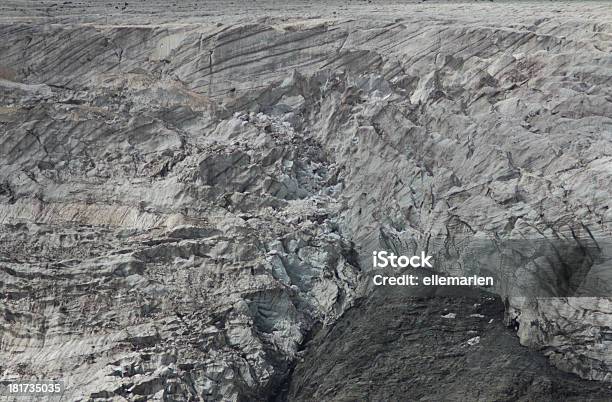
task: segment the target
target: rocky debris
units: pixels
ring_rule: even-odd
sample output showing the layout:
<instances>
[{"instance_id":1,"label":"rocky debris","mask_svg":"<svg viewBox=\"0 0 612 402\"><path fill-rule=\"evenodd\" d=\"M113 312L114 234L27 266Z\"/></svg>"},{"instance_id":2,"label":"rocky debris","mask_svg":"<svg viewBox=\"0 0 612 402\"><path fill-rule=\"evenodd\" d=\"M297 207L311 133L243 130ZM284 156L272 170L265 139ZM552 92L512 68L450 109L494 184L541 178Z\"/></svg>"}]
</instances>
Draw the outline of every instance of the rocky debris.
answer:
<instances>
[{"instance_id":1,"label":"rocky debris","mask_svg":"<svg viewBox=\"0 0 612 402\"><path fill-rule=\"evenodd\" d=\"M306 345L304 355L298 361L287 389L287 401L332 400L404 400L408 394L410 400L429 401L453 401L476 400L519 401L561 400L566 401L607 401L612 391L611 385L585 380L551 367L545 358L520 345L514 333L501 323L504 307L499 298L477 292L467 295L440 295L432 297L431 293L410 293L406 290L387 290L378 290L346 312L332 327L322 330ZM475 300L482 305L476 311L495 322L472 317ZM450 309L457 312L457 318L453 320L444 319L442 314Z\"/></svg>"},{"instance_id":2,"label":"rocky debris","mask_svg":"<svg viewBox=\"0 0 612 402\"><path fill-rule=\"evenodd\" d=\"M424 301L446 325L486 325L490 316L497 331L513 319L521 342L544 353L559 368L593 380L612 380L609 248L610 199L611 59L609 5L577 2L557 6L487 5L505 11L483 19L480 5L357 5L338 14L302 15L298 4L289 3L279 13L250 3L252 14L223 15L211 3L189 18L148 2L114 12L108 20L99 3L79 2L90 12L68 17L44 0L42 9L13 0L0 5L0 187L1 377L40 376L65 379L67 399L154 400L261 400L277 395L303 351L303 344L322 327L327 332L360 297L367 301L372 290L366 279L372 250L385 249L401 254L425 250L435 256L436 268L450 274L468 274L475 244L521 239L551 247L531 250L511 272L489 266L500 280L495 289L506 303L505 321L499 314L465 318L458 310L435 310L437 300ZM571 297L597 287L597 297L527 298L513 292L523 278L556 296L569 288ZM541 387L528 376L501 386L510 396ZM542 370L543 360L512 343L513 334L504 332L505 346ZM591 393L589 385L551 386L557 396ZM447 341L460 346L480 335L479 349L488 343L484 334L450 335ZM559 243L565 245L547 269L542 264ZM419 392L437 394L425 385L425 366ZM574 384L586 384L554 372Z\"/></svg>"},{"instance_id":3,"label":"rocky debris","mask_svg":"<svg viewBox=\"0 0 612 402\"><path fill-rule=\"evenodd\" d=\"M471 338L467 340L467 344L470 346L474 346L480 343L480 337L478 336Z\"/></svg>"}]
</instances>

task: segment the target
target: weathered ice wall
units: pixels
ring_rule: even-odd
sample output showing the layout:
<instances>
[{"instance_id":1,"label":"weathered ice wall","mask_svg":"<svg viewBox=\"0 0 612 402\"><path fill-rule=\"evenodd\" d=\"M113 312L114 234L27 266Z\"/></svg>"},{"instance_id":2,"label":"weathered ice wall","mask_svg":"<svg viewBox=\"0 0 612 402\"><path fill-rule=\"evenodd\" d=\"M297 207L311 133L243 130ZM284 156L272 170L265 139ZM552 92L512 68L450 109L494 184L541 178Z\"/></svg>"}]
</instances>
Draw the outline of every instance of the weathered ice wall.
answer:
<instances>
[{"instance_id":1,"label":"weathered ice wall","mask_svg":"<svg viewBox=\"0 0 612 402\"><path fill-rule=\"evenodd\" d=\"M216 2L192 5L110 3L110 12L95 2L70 5L8 1L0 10L0 377L64 378L69 399L188 400L264 400L275 396L301 398L289 376L301 372L307 339L322 346L331 327L334 345L343 331L333 325L356 311L376 315L366 300L378 300L366 279L373 250L432 252L437 269L453 274L469 273L470 244L520 239L572 246L582 257L562 253L547 275L537 275L543 255L527 252L511 273L490 265L500 280L494 290L506 303L506 315L518 316L520 342L534 350L503 342L518 358L548 359L555 367L588 380L612 382L612 318L610 248L596 246L610 240L612 164L612 7L607 3L405 4L298 3L249 5L234 12ZM576 296L584 288L598 287L596 297L525 298L513 291L524 277L553 297L569 285ZM497 337L504 330L501 309L487 309L497 328L457 321L456 331L478 331ZM489 349L470 348L484 362L496 345L482 341ZM549 368L552 377L593 385ZM408 317L418 307L406 297ZM443 301L433 299L430 305L436 315ZM598 255L583 252L587 241Z\"/></svg>"}]
</instances>

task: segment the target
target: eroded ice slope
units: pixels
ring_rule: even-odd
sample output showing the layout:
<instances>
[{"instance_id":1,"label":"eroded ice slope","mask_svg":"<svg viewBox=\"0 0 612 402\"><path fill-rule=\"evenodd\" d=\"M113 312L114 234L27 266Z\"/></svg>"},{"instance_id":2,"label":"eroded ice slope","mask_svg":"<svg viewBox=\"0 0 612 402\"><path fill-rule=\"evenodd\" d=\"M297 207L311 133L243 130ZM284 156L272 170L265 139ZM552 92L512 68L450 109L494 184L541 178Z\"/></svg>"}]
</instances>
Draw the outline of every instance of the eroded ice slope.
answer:
<instances>
[{"instance_id":1,"label":"eroded ice slope","mask_svg":"<svg viewBox=\"0 0 612 402\"><path fill-rule=\"evenodd\" d=\"M482 238L578 239L609 236L612 141L612 9L605 3L551 5L492 5L496 16L484 16L479 5L394 5L324 6L319 13L295 3L265 19L269 6L224 15L214 3L194 7L189 20L172 8L118 10L110 21L94 6L84 15L8 1L0 28L0 216L2 304L1 356L3 376L64 376L70 398L161 398L164 392L180 400L194 394L211 399L260 399L275 394L288 375L304 340L318 324L331 325L359 297L370 292L361 280L373 249L451 251L455 257L441 268L460 272L458 240ZM610 381L612 309L609 298L531 300L511 299L510 308L521 310L520 341L541 350L557 367L589 379ZM591 263L581 279L609 284L610 271Z\"/></svg>"}]
</instances>

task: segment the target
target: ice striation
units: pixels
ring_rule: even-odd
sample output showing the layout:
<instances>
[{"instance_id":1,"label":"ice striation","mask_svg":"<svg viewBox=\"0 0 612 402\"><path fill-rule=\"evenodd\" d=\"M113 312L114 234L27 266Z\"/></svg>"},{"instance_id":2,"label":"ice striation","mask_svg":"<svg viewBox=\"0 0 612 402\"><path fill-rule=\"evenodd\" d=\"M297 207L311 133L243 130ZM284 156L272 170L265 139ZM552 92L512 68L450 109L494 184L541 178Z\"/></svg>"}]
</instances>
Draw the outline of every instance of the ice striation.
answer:
<instances>
[{"instance_id":1,"label":"ice striation","mask_svg":"<svg viewBox=\"0 0 612 402\"><path fill-rule=\"evenodd\" d=\"M0 376L4 379L25 377L64 378L68 400L228 400L304 399L296 390L309 357L328 364L318 353L328 333L357 312L376 315L369 298L385 303L367 280L372 251L384 249L406 254L426 250L435 255L436 268L450 274L466 274L475 243L518 239L563 246L549 270L536 270L546 260L535 245L509 273L491 263L500 281L494 290L505 305L505 318L518 321L518 338L561 370L605 385L612 381L612 321L610 252L612 157L612 12L609 4L592 2L525 8L512 2L486 5L505 17L476 15L479 4L374 4L326 3L319 14L290 1L284 12L250 4L249 13L219 13L217 1L196 7L192 16L181 14L190 6L133 5L110 18L92 1L79 16L44 1L40 8L9 0L0 19L0 171ZM434 300L428 318L467 333L457 339L463 353L491 353L491 335L482 324L472 329L464 320L485 320L436 307L443 300ZM525 297L514 291L524 280L536 285L544 297ZM487 314L496 335L504 331L500 309L491 307ZM517 359L529 359L521 347L504 343ZM596 287L593 297L558 297L570 288L572 296ZM553 384L568 374L549 368ZM314 394L331 400L344 397L313 389ZM535 386L525 388L524 398L537 397Z\"/></svg>"}]
</instances>

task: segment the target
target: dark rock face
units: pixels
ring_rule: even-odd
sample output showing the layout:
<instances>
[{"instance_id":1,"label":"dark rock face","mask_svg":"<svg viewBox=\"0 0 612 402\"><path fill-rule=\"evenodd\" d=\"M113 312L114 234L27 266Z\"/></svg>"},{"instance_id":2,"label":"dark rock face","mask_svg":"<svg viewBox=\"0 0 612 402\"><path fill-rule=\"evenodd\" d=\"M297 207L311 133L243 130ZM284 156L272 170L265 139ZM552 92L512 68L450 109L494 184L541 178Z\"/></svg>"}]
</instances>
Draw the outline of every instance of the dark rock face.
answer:
<instances>
[{"instance_id":1,"label":"dark rock face","mask_svg":"<svg viewBox=\"0 0 612 402\"><path fill-rule=\"evenodd\" d=\"M546 358L520 345L514 331L504 325L503 315L504 307L499 298L489 294L475 292L461 296L451 295L432 296L433 290L412 295L406 291L390 290L376 291L366 299L361 300L349 310L332 326L321 331L308 343L293 372L285 399L291 401L309 401L313 400L342 401L364 400L375 401L400 400L423 401L605 401L610 399L612 386L585 380L551 367Z\"/></svg>"},{"instance_id":2,"label":"dark rock face","mask_svg":"<svg viewBox=\"0 0 612 402\"><path fill-rule=\"evenodd\" d=\"M600 239L610 239L612 91L610 5L587 2L555 6L506 3L499 5L365 3L348 7L342 2L327 2L319 9L299 3L248 5L232 14L216 0L202 4L143 2L126 8L90 1L68 4L12 0L0 4L0 371L1 378L44 377L65 379L69 400L263 400L278 396L291 378L290 398L307 398L304 369L297 361L308 338L319 331L308 356L340 347L338 335L356 313L364 317L341 362L353 362L385 385L386 367L401 367L383 348L384 364L360 354L356 339L367 341L368 319L392 326L409 341L401 355L412 360L419 341L431 360L431 372L414 373L414 395L436 395L433 378L449 377L467 398L469 385L450 369L455 364L494 382L483 362L493 361L505 380L487 395L539 396L529 374L517 374L494 358L494 341L502 343L518 367L546 368L543 357L519 347L501 325L497 306L482 302L491 326L469 317L465 299L453 325L437 318L451 299L406 300L408 321L396 320L395 304L373 294L367 278L372 250L383 249L405 254L426 250L434 256L435 268L448 274L466 274L483 238L495 245L518 238L550 244L570 244L547 271L538 250L528 249L510 273L490 263L500 280L493 290L507 301L507 314L514 316L520 342L548 357L555 366L601 385L612 380L611 248L598 247ZM516 297L522 280L556 291L564 286L575 294L598 285L598 297ZM551 393L601 396L590 385L548 370ZM435 356L426 331L449 337L440 343L453 357ZM390 386L371 391L356 381L345 395L361 392L392 398ZM340 387L335 379L312 370L318 384ZM307 392L341 399L345 397L322 386ZM472 349L460 345L480 335ZM584 244L598 253L585 255Z\"/></svg>"}]
</instances>

